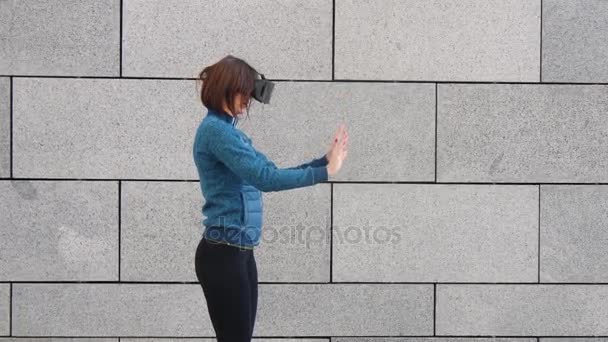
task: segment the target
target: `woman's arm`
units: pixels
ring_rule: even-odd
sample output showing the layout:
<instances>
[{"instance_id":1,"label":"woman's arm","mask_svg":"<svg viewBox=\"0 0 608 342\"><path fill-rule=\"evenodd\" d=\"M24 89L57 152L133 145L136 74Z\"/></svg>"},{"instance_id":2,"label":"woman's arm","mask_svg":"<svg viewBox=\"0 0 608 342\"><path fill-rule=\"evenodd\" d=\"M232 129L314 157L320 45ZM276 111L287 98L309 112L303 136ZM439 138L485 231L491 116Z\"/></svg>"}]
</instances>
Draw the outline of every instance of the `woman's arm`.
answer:
<instances>
[{"instance_id":1,"label":"woman's arm","mask_svg":"<svg viewBox=\"0 0 608 342\"><path fill-rule=\"evenodd\" d=\"M323 157L293 168L279 168L261 152L256 150L251 144L246 143L236 130L225 129L222 125L208 125L207 138L209 151L214 155L232 171L237 175L263 192L286 190L313 185L328 180L327 165L321 165Z\"/></svg>"},{"instance_id":2,"label":"woman's arm","mask_svg":"<svg viewBox=\"0 0 608 342\"><path fill-rule=\"evenodd\" d=\"M285 168L288 169L303 169L310 166L313 167L327 166L328 164L328 160L325 154L322 157L313 159L313 160L302 164L297 166Z\"/></svg>"}]
</instances>

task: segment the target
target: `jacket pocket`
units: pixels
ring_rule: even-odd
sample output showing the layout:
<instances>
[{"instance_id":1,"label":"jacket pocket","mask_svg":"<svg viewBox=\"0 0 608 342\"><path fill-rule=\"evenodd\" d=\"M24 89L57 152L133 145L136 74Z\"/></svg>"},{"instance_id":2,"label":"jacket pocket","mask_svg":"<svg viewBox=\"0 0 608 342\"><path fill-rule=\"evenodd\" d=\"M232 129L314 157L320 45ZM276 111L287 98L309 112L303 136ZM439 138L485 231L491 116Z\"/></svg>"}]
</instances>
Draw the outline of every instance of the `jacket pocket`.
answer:
<instances>
[{"instance_id":1,"label":"jacket pocket","mask_svg":"<svg viewBox=\"0 0 608 342\"><path fill-rule=\"evenodd\" d=\"M248 220L249 216L248 209L248 201L244 192L240 190L241 208L242 212L241 213L241 225L243 226L247 225Z\"/></svg>"},{"instance_id":2,"label":"jacket pocket","mask_svg":"<svg viewBox=\"0 0 608 342\"><path fill-rule=\"evenodd\" d=\"M242 225L247 229L260 229L262 225L263 221L262 217L263 215L263 201L261 192L253 187L248 188L243 188L240 192L243 210L243 220Z\"/></svg>"}]
</instances>

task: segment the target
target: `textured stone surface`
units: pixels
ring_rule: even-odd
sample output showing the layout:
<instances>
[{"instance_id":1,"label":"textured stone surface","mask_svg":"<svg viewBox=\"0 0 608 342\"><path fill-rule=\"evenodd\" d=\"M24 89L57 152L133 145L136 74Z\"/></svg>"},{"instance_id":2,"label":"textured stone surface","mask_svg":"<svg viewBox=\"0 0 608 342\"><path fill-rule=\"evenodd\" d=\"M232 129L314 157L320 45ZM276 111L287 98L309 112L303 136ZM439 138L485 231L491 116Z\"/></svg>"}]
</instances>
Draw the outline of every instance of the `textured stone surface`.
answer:
<instances>
[{"instance_id":1,"label":"textured stone surface","mask_svg":"<svg viewBox=\"0 0 608 342\"><path fill-rule=\"evenodd\" d=\"M197 284L186 285L164 284L107 284L99 283L77 284L25 284L13 284L13 334L19 336L27 335L32 336L40 335L47 336L166 336L214 336L201 286Z\"/></svg>"},{"instance_id":2,"label":"textured stone surface","mask_svg":"<svg viewBox=\"0 0 608 342\"><path fill-rule=\"evenodd\" d=\"M198 179L196 168L192 159L192 145L196 128L206 110L198 99L194 81L168 80L101 79L58 79L14 78L14 177L157 179L179 178L184 179Z\"/></svg>"},{"instance_id":3,"label":"textured stone surface","mask_svg":"<svg viewBox=\"0 0 608 342\"><path fill-rule=\"evenodd\" d=\"M277 167L292 167L325 155L339 123L346 122L349 132L348 157L339 173L312 187L265 193L262 242L255 251L260 294L253 341L266 342L465 342L608 342L608 318L608 235L605 231L608 219L608 0L292 0L288 1L162 0L0 0L0 337L0 342L13 342L25 338L99 342L215 342L204 295L195 275L194 255L202 234L202 197L191 149L195 131L208 110L200 103L198 72L229 54L241 58L276 83L270 104L253 103L249 119L242 118L237 125Z\"/></svg>"},{"instance_id":4,"label":"textured stone surface","mask_svg":"<svg viewBox=\"0 0 608 342\"><path fill-rule=\"evenodd\" d=\"M436 334L441 335L544 336L605 336L608 332L608 287L591 285L550 285L506 284L474 285L460 284L456 285L438 284L436 291Z\"/></svg>"},{"instance_id":5,"label":"textured stone surface","mask_svg":"<svg viewBox=\"0 0 608 342\"><path fill-rule=\"evenodd\" d=\"M396 282L536 282L538 278L538 246L534 243L538 238L538 187L523 185L502 186L497 185L363 184L335 184L334 189L333 281Z\"/></svg>"},{"instance_id":6,"label":"textured stone surface","mask_svg":"<svg viewBox=\"0 0 608 342\"><path fill-rule=\"evenodd\" d=\"M203 229L201 208L204 203L198 183L152 182L123 182L121 208L121 281L197 281L194 265L194 257ZM289 192L264 193L264 205L265 215L261 241L255 252L259 281L329 282L330 184L320 184L314 187L305 189L294 189Z\"/></svg>"},{"instance_id":7,"label":"textured stone surface","mask_svg":"<svg viewBox=\"0 0 608 342\"><path fill-rule=\"evenodd\" d=\"M0 184L0 211L3 217L0 226L0 281L118 281L118 182L70 181L32 181L2 180Z\"/></svg>"},{"instance_id":8,"label":"textured stone surface","mask_svg":"<svg viewBox=\"0 0 608 342\"><path fill-rule=\"evenodd\" d=\"M9 335L10 325L10 284L6 283L4 284L0 284L0 334L5 335Z\"/></svg>"},{"instance_id":9,"label":"textured stone surface","mask_svg":"<svg viewBox=\"0 0 608 342\"><path fill-rule=\"evenodd\" d=\"M115 0L52 0L20 1L0 1L0 55L0 74L23 75L94 76L119 76L120 70L120 2Z\"/></svg>"},{"instance_id":10,"label":"textured stone surface","mask_svg":"<svg viewBox=\"0 0 608 342\"><path fill-rule=\"evenodd\" d=\"M544 85L522 84L438 84L437 180L443 182L608 182L608 121L606 117L608 109L608 85Z\"/></svg>"},{"instance_id":11,"label":"textured stone surface","mask_svg":"<svg viewBox=\"0 0 608 342\"><path fill-rule=\"evenodd\" d=\"M159 179L176 178L199 179L191 155L192 134L207 110L197 103L194 81L160 80L141 80L39 79L17 79L15 99L14 174L20 177L66 177ZM249 116L239 121L239 127L251 136L255 147L277 162L278 166L288 167L321 156L326 152L339 122L348 122L351 146L349 158L340 174L331 180L432 180L434 176L434 86L430 84L296 83L280 82L275 96L276 102L269 108L255 105ZM357 103L346 112L343 107L344 103ZM289 154L294 159L284 160Z\"/></svg>"},{"instance_id":12,"label":"textured stone surface","mask_svg":"<svg viewBox=\"0 0 608 342\"><path fill-rule=\"evenodd\" d=\"M197 77L203 67L214 63L229 53L243 59L268 78L283 79L331 79L332 55L332 2L325 0L259 1L236 1L214 0L210 1L188 0L124 0L123 29L123 75L145 77Z\"/></svg>"},{"instance_id":13,"label":"textured stone surface","mask_svg":"<svg viewBox=\"0 0 608 342\"><path fill-rule=\"evenodd\" d=\"M300 285L288 284L268 284L260 286L259 303L259 311L254 334L264 336L291 336L295 330L301 336L339 336L386 335L390 336L409 335L433 335L433 285L429 284L304 284Z\"/></svg>"},{"instance_id":14,"label":"textured stone surface","mask_svg":"<svg viewBox=\"0 0 608 342\"><path fill-rule=\"evenodd\" d=\"M602 0L543 0L542 63L542 82L608 82L608 65L605 61L608 57L608 1Z\"/></svg>"},{"instance_id":15,"label":"textured stone surface","mask_svg":"<svg viewBox=\"0 0 608 342\"><path fill-rule=\"evenodd\" d=\"M262 228L262 236L260 244L255 253L259 281L267 282L330 282L330 267L331 201L331 184L318 184L312 187L293 189L288 191L264 193L264 224Z\"/></svg>"},{"instance_id":16,"label":"textured stone surface","mask_svg":"<svg viewBox=\"0 0 608 342\"><path fill-rule=\"evenodd\" d=\"M215 338L121 338L120 341L131 342L215 342L218 340L214 337ZM258 342L330 342L330 338L309 338L311 339L303 338L259 338L254 336L251 341Z\"/></svg>"},{"instance_id":17,"label":"textured stone surface","mask_svg":"<svg viewBox=\"0 0 608 342\"><path fill-rule=\"evenodd\" d=\"M442 337L428 336L426 337L340 337L332 338L332 342L465 342L463 341L472 342L533 342L537 340L534 338L510 338L488 337Z\"/></svg>"},{"instance_id":18,"label":"textured stone surface","mask_svg":"<svg viewBox=\"0 0 608 342\"><path fill-rule=\"evenodd\" d=\"M453 0L443 1L411 0L365 1L344 0L336 2L335 43L335 79L407 80L470 81L521 81L534 82L539 81L540 29L540 1L519 0L503 1L491 1L477 0L471 1Z\"/></svg>"},{"instance_id":19,"label":"textured stone surface","mask_svg":"<svg viewBox=\"0 0 608 342\"><path fill-rule=\"evenodd\" d=\"M0 177L10 177L10 125L11 121L10 114L10 78L6 77L0 77Z\"/></svg>"},{"instance_id":20,"label":"textured stone surface","mask_svg":"<svg viewBox=\"0 0 608 342\"><path fill-rule=\"evenodd\" d=\"M13 284L13 331L15 335L76 336L214 336L202 290L199 284L97 284ZM433 285L375 284L261 284L259 290L259 303L254 336L281 337L292 336L294 331L303 336L342 336L370 334L402 335L406 334L429 335L433 333Z\"/></svg>"},{"instance_id":21,"label":"textured stone surface","mask_svg":"<svg viewBox=\"0 0 608 342\"><path fill-rule=\"evenodd\" d=\"M276 86L272 105L253 104L249 118L245 117L237 123L240 128L251 136L256 147L265 153L280 166L286 167L293 166L326 153L339 123L347 123L349 138L348 158L338 174L330 177L330 181L434 181L435 98L434 84L374 83L351 82L347 83L301 82L281 82Z\"/></svg>"},{"instance_id":22,"label":"textured stone surface","mask_svg":"<svg viewBox=\"0 0 608 342\"><path fill-rule=\"evenodd\" d=\"M608 282L608 231L606 227L608 223L608 185L541 185L540 266L540 282L575 282L604 283Z\"/></svg>"},{"instance_id":23,"label":"textured stone surface","mask_svg":"<svg viewBox=\"0 0 608 342\"><path fill-rule=\"evenodd\" d=\"M201 208L204 203L199 184L194 182L122 182L121 196L121 281L196 281L194 262L194 256L201 236L202 218Z\"/></svg>"}]
</instances>

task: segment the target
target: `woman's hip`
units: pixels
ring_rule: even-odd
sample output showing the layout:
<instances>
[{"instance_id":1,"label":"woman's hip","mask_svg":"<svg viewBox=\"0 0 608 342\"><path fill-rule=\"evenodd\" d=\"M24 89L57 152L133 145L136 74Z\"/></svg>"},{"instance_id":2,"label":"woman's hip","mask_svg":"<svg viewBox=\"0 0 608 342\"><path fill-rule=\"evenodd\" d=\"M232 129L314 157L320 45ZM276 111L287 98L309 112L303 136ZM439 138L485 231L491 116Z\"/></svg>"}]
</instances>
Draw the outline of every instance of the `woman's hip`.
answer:
<instances>
[{"instance_id":1,"label":"woman's hip","mask_svg":"<svg viewBox=\"0 0 608 342\"><path fill-rule=\"evenodd\" d=\"M200 281L208 281L210 277L220 280L224 280L238 278L248 274L252 262L254 262L253 250L244 249L237 246L233 246L218 242L211 241L203 237L198 244L195 256L195 265L197 276Z\"/></svg>"}]
</instances>

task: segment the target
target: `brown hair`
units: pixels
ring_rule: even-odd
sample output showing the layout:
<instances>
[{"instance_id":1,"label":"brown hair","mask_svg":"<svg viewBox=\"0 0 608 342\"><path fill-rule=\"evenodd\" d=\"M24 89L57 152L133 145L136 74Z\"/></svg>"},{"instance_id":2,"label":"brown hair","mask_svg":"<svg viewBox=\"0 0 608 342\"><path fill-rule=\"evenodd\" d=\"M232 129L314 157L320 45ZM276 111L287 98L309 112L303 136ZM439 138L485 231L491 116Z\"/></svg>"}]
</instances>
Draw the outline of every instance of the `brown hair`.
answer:
<instances>
[{"instance_id":1,"label":"brown hair","mask_svg":"<svg viewBox=\"0 0 608 342\"><path fill-rule=\"evenodd\" d=\"M237 94L241 93L241 99L247 103L246 109L248 117L251 104L251 94L254 88L255 80L258 74L256 70L243 60L234 56L229 54L216 63L206 67L199 73L197 81L202 81L202 86L200 93L200 99L206 108L225 113L223 106L224 102L231 112L236 114L237 110L234 106L235 99Z\"/></svg>"}]
</instances>

